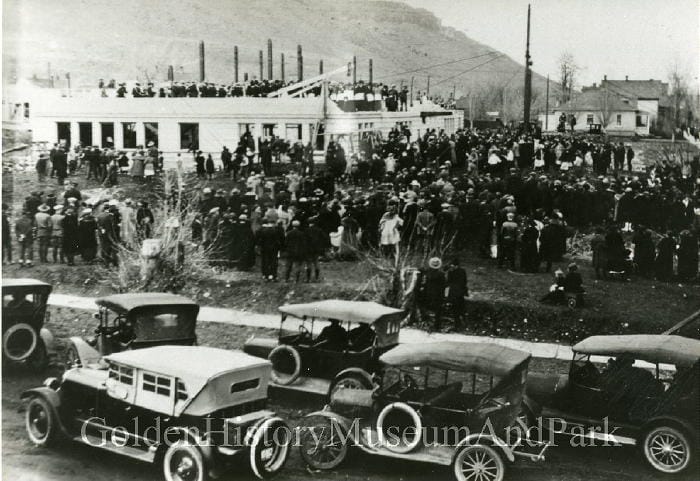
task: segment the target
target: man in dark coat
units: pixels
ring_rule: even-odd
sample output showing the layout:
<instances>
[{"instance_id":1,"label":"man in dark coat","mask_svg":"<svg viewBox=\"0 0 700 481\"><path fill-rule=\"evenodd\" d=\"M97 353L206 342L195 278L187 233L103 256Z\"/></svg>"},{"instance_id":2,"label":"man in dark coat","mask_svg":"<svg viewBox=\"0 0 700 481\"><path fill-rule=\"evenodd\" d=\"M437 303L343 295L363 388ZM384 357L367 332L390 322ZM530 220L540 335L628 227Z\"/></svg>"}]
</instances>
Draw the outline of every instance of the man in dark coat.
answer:
<instances>
[{"instance_id":1,"label":"man in dark coat","mask_svg":"<svg viewBox=\"0 0 700 481\"><path fill-rule=\"evenodd\" d=\"M524 272L534 273L538 272L539 264L537 241L539 237L539 232L535 226L535 222L531 220L523 231L521 238L520 248L521 258L520 257L521 270Z\"/></svg>"},{"instance_id":2,"label":"man in dark coat","mask_svg":"<svg viewBox=\"0 0 700 481\"><path fill-rule=\"evenodd\" d=\"M58 183L58 185L63 185L64 181L67 176L67 171L68 167L67 162L67 156L66 152L62 149L58 149L55 154L53 164L53 169L55 170Z\"/></svg>"},{"instance_id":3,"label":"man in dark coat","mask_svg":"<svg viewBox=\"0 0 700 481\"><path fill-rule=\"evenodd\" d=\"M311 219L305 232L309 243L308 252L308 261L306 269L306 273L307 281L310 281L312 268L314 272L314 281L318 282L320 275L319 258L325 255L326 251L330 246L330 239L327 233L322 230L317 224L315 219Z\"/></svg>"},{"instance_id":4,"label":"man in dark coat","mask_svg":"<svg viewBox=\"0 0 700 481\"><path fill-rule=\"evenodd\" d=\"M309 255L309 242L308 238L300 228L301 223L297 220L293 220L290 228L286 235L285 243L287 257L287 261L285 273L285 281L289 283L292 270L294 270L296 283L300 283L301 274L308 259ZM311 279L307 275L307 283Z\"/></svg>"},{"instance_id":5,"label":"man in dark coat","mask_svg":"<svg viewBox=\"0 0 700 481\"><path fill-rule=\"evenodd\" d=\"M117 265L116 238L116 223L113 215L109 210L107 205L105 205L100 213L95 218L97 225L100 244L101 256L102 261L109 267L111 265Z\"/></svg>"},{"instance_id":6,"label":"man in dark coat","mask_svg":"<svg viewBox=\"0 0 700 481\"><path fill-rule=\"evenodd\" d=\"M63 253L67 259L67 263L70 267L74 265L74 256L79 253L79 226L77 217L73 209L67 209L66 214L62 222L63 238Z\"/></svg>"},{"instance_id":7,"label":"man in dark coat","mask_svg":"<svg viewBox=\"0 0 700 481\"><path fill-rule=\"evenodd\" d=\"M697 236L688 230L681 231L678 252L678 275L679 279L686 282L696 280L698 273L698 240Z\"/></svg>"},{"instance_id":8,"label":"man in dark coat","mask_svg":"<svg viewBox=\"0 0 700 481\"><path fill-rule=\"evenodd\" d=\"M676 242L671 231L670 231L657 243L657 253L655 261L655 270L656 278L661 281L670 281L673 276L673 262L676 249Z\"/></svg>"},{"instance_id":9,"label":"man in dark coat","mask_svg":"<svg viewBox=\"0 0 700 481\"><path fill-rule=\"evenodd\" d=\"M282 229L273 224L271 220L264 217L262 227L255 233L255 240L260 249L261 263L261 269L263 277L266 282L276 281L278 273L278 259L279 253L284 244L284 235Z\"/></svg>"},{"instance_id":10,"label":"man in dark coat","mask_svg":"<svg viewBox=\"0 0 700 481\"><path fill-rule=\"evenodd\" d=\"M80 254L85 262L91 262L95 259L98 245L96 236L98 228L95 218L92 214L91 209L85 209L78 223L78 241Z\"/></svg>"},{"instance_id":11,"label":"man in dark coat","mask_svg":"<svg viewBox=\"0 0 700 481\"><path fill-rule=\"evenodd\" d=\"M467 274L466 270L459 265L459 258L454 258L449 267L447 273L447 300L451 306L453 315L455 320L455 330L460 330L463 326L463 322L466 308L465 303L465 297L469 297Z\"/></svg>"},{"instance_id":12,"label":"man in dark coat","mask_svg":"<svg viewBox=\"0 0 700 481\"><path fill-rule=\"evenodd\" d=\"M9 216L9 208L7 204L3 203L2 206L2 253L3 265L6 260L9 264L13 264L12 253L12 245L10 225Z\"/></svg>"},{"instance_id":13,"label":"man in dark coat","mask_svg":"<svg viewBox=\"0 0 700 481\"><path fill-rule=\"evenodd\" d=\"M247 214L240 214L232 229L232 241L230 246L233 251L231 258L236 263L239 270L247 271L253 267L255 263L255 238Z\"/></svg>"},{"instance_id":14,"label":"man in dark coat","mask_svg":"<svg viewBox=\"0 0 700 481\"><path fill-rule=\"evenodd\" d=\"M557 232L557 228L551 220L552 219L547 219L545 225L541 231L540 236L540 254L541 260L545 262L545 272L551 272L552 262L559 260L558 249L556 245L558 236Z\"/></svg>"},{"instance_id":15,"label":"man in dark coat","mask_svg":"<svg viewBox=\"0 0 700 481\"><path fill-rule=\"evenodd\" d=\"M435 257L428 260L428 268L421 271L420 281L418 295L418 307L422 318L427 319L431 312L434 316L433 329L437 331L440 329L442 310L444 301L446 282L446 278L444 273L441 269L442 263L439 258Z\"/></svg>"},{"instance_id":16,"label":"man in dark coat","mask_svg":"<svg viewBox=\"0 0 700 481\"><path fill-rule=\"evenodd\" d=\"M650 230L642 227L634 235L632 240L634 245L634 261L637 267L637 272L644 277L650 277L653 273L655 249Z\"/></svg>"}]
</instances>

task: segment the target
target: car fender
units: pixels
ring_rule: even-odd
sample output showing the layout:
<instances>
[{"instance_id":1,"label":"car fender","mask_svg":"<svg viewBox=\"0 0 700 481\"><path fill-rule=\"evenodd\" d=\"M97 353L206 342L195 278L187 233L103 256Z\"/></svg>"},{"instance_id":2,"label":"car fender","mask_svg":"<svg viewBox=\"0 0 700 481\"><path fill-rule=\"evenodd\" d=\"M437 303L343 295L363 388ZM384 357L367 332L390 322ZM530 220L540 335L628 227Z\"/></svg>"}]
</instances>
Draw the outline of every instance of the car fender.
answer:
<instances>
[{"instance_id":1,"label":"car fender","mask_svg":"<svg viewBox=\"0 0 700 481\"><path fill-rule=\"evenodd\" d=\"M515 458L513 451L507 444L507 443L497 436L490 434L485 434L475 433L467 436L457 444L453 456L452 463L453 463L460 449L465 446L473 444L486 444L500 448L506 457L510 462L514 462Z\"/></svg>"},{"instance_id":2,"label":"car fender","mask_svg":"<svg viewBox=\"0 0 700 481\"><path fill-rule=\"evenodd\" d=\"M54 337L52 333L46 328L41 328L39 332L40 337L42 340L46 349L47 353L52 354L56 352L56 346Z\"/></svg>"},{"instance_id":3,"label":"car fender","mask_svg":"<svg viewBox=\"0 0 700 481\"><path fill-rule=\"evenodd\" d=\"M370 386L374 384L372 376L363 369L358 367L352 367L343 370L336 374L333 381L337 380L343 376L349 374L357 374L361 376L368 381Z\"/></svg>"},{"instance_id":4,"label":"car fender","mask_svg":"<svg viewBox=\"0 0 700 481\"><path fill-rule=\"evenodd\" d=\"M251 336L244 342L243 351L248 354L257 357L261 357L267 359L269 354L279 343L277 339L272 338Z\"/></svg>"},{"instance_id":5,"label":"car fender","mask_svg":"<svg viewBox=\"0 0 700 481\"><path fill-rule=\"evenodd\" d=\"M99 351L88 344L85 340L80 337L71 337L69 340L70 347L74 347L82 366L86 366L90 364L98 363L102 357Z\"/></svg>"},{"instance_id":6,"label":"car fender","mask_svg":"<svg viewBox=\"0 0 700 481\"><path fill-rule=\"evenodd\" d=\"M313 412L306 415L305 418L310 418L316 416L318 416L326 418L336 422L340 425L351 438L353 442L357 441L353 435L354 434L352 430L353 422L349 419L345 417L335 413L327 408L322 410Z\"/></svg>"},{"instance_id":7,"label":"car fender","mask_svg":"<svg viewBox=\"0 0 700 481\"><path fill-rule=\"evenodd\" d=\"M57 391L45 386L30 389L23 391L20 396L20 399L24 401L28 401L32 398L39 397L44 399L54 411L55 417L58 421L59 428L64 435L68 436L68 431L65 426L61 414L61 396Z\"/></svg>"},{"instance_id":8,"label":"car fender","mask_svg":"<svg viewBox=\"0 0 700 481\"><path fill-rule=\"evenodd\" d=\"M640 437L644 435L649 428L663 424L678 427L680 428L690 435L696 446L700 443L700 432L698 432L698 426L694 426L690 421L676 416L666 415L661 415L648 419L644 424L640 430Z\"/></svg>"}]
</instances>

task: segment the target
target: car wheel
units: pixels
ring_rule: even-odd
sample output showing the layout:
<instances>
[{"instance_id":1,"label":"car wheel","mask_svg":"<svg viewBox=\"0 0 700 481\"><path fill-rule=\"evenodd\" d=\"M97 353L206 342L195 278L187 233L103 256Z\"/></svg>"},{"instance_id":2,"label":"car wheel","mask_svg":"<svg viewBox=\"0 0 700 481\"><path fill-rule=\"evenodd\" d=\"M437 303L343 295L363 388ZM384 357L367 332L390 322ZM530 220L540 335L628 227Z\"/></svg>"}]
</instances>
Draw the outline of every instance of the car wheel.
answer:
<instances>
[{"instance_id":1,"label":"car wheel","mask_svg":"<svg viewBox=\"0 0 700 481\"><path fill-rule=\"evenodd\" d=\"M283 467L286 462L289 453L291 440L290 437L291 432L287 425L279 418L271 418L264 421L256 430L250 445L250 462L253 473L260 479L266 479L271 477L278 473Z\"/></svg>"},{"instance_id":2,"label":"car wheel","mask_svg":"<svg viewBox=\"0 0 700 481\"><path fill-rule=\"evenodd\" d=\"M353 389L357 390L364 389L372 389L373 385L367 378L357 373L349 373L335 378L329 389L328 401L338 389Z\"/></svg>"},{"instance_id":3,"label":"car wheel","mask_svg":"<svg viewBox=\"0 0 700 481\"><path fill-rule=\"evenodd\" d=\"M46 347L42 339L39 338L36 345L34 350L27 360L26 362L31 369L36 372L42 372L47 368L49 363L49 359Z\"/></svg>"},{"instance_id":4,"label":"car wheel","mask_svg":"<svg viewBox=\"0 0 700 481\"><path fill-rule=\"evenodd\" d=\"M339 465L345 460L348 451L347 438L347 434L340 424L330 418L322 417L319 421L311 425L303 427L300 432L300 453L302 458L306 464L314 469L323 470L328 470L333 469Z\"/></svg>"},{"instance_id":5,"label":"car wheel","mask_svg":"<svg viewBox=\"0 0 700 481\"><path fill-rule=\"evenodd\" d=\"M647 461L655 470L668 474L674 474L682 472L690 465L692 456L692 448L690 440L686 434L677 428L662 425L651 428L645 435L643 445L643 453Z\"/></svg>"},{"instance_id":6,"label":"car wheel","mask_svg":"<svg viewBox=\"0 0 700 481\"><path fill-rule=\"evenodd\" d=\"M3 354L11 361L20 362L26 360L33 352L39 339L37 332L27 323L18 323L9 327L3 335Z\"/></svg>"},{"instance_id":7,"label":"car wheel","mask_svg":"<svg viewBox=\"0 0 700 481\"><path fill-rule=\"evenodd\" d=\"M379 414L377 420L377 434L379 444L389 450L396 453L403 454L410 452L418 446L423 436L423 424L418 412L406 403L400 402L396 402L386 405ZM405 427L397 432L398 442L388 442L385 433L385 423L390 414L393 416L400 412L402 412L411 418L411 425ZM410 440L404 439L406 430L410 427L413 432L413 438Z\"/></svg>"},{"instance_id":8,"label":"car wheel","mask_svg":"<svg viewBox=\"0 0 700 481\"><path fill-rule=\"evenodd\" d=\"M505 465L501 456L494 448L488 445L476 444L463 447L458 453L454 461L454 468L455 478L459 481L503 481L505 472Z\"/></svg>"},{"instance_id":9,"label":"car wheel","mask_svg":"<svg viewBox=\"0 0 700 481\"><path fill-rule=\"evenodd\" d=\"M271 378L276 384L283 385L288 385L297 380L301 372L301 359L299 353L294 347L287 345L279 345L271 351L268 357L272 364Z\"/></svg>"},{"instance_id":10,"label":"car wheel","mask_svg":"<svg viewBox=\"0 0 700 481\"><path fill-rule=\"evenodd\" d=\"M56 413L51 404L45 399L36 395L28 403L25 415L25 425L29 439L37 446L48 447L54 443L60 434L60 430Z\"/></svg>"},{"instance_id":11,"label":"car wheel","mask_svg":"<svg viewBox=\"0 0 700 481\"><path fill-rule=\"evenodd\" d=\"M206 481L208 477L207 471L201 450L195 445L185 440L180 440L171 445L164 454L162 462L164 476L167 481Z\"/></svg>"}]
</instances>

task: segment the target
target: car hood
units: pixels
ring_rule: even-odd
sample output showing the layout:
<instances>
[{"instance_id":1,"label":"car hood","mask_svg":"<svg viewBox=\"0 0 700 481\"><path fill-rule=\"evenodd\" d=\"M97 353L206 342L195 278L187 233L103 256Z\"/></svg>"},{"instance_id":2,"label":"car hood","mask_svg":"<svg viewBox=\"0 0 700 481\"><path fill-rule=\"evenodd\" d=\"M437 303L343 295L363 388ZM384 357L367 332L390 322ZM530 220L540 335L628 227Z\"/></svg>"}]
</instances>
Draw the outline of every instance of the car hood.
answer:
<instances>
[{"instance_id":1,"label":"car hood","mask_svg":"<svg viewBox=\"0 0 700 481\"><path fill-rule=\"evenodd\" d=\"M551 374L529 373L527 378L526 387L526 395L540 405L545 406L551 405L552 400L558 395L564 391L568 385L569 380L569 376L565 374Z\"/></svg>"}]
</instances>

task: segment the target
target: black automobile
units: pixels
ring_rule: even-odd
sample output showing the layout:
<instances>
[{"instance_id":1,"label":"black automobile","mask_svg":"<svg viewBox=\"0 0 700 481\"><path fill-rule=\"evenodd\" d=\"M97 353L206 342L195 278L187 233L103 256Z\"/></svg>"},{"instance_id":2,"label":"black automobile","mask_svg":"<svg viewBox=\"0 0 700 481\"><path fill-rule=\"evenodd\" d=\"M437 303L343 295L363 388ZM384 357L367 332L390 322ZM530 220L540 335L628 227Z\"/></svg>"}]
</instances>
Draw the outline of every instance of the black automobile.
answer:
<instances>
[{"instance_id":1,"label":"black automobile","mask_svg":"<svg viewBox=\"0 0 700 481\"><path fill-rule=\"evenodd\" d=\"M113 295L96 299L99 311L93 315L100 322L95 331L95 336L87 340L79 337L71 337L67 354L68 366L88 364L98 362L102 356L127 350L164 345L196 345L196 323L200 305L185 297L168 293L129 293Z\"/></svg>"},{"instance_id":2,"label":"black automobile","mask_svg":"<svg viewBox=\"0 0 700 481\"><path fill-rule=\"evenodd\" d=\"M527 381L527 394L533 410L541 412L547 426L553 426L557 433L575 436L583 436L604 442L638 446L644 458L652 468L662 473L675 474L687 470L695 461L700 443L700 340L672 335L614 335L590 337L573 346L573 356L568 375L530 374Z\"/></svg>"},{"instance_id":3,"label":"black automobile","mask_svg":"<svg viewBox=\"0 0 700 481\"><path fill-rule=\"evenodd\" d=\"M49 360L49 353L53 351L53 335L43 326L50 316L47 310L47 301L52 289L51 285L41 281L27 278L13 279L2 279L3 306L2 311L2 353L5 361L16 362L24 362L34 370L41 371L47 367Z\"/></svg>"}]
</instances>

